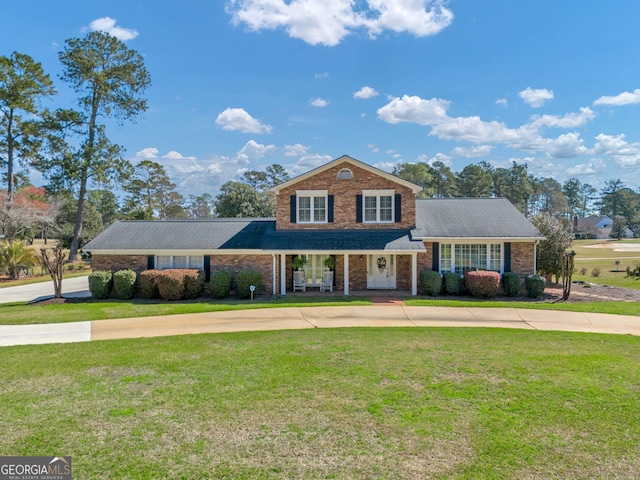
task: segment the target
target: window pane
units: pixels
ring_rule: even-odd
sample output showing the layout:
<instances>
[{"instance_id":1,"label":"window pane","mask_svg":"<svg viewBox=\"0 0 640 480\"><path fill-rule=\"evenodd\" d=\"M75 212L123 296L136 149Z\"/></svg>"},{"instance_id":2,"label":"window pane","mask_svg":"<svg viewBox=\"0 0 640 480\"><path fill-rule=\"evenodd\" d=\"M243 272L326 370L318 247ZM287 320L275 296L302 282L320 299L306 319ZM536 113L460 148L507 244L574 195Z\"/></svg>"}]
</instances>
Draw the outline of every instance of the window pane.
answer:
<instances>
[{"instance_id":1,"label":"window pane","mask_svg":"<svg viewBox=\"0 0 640 480\"><path fill-rule=\"evenodd\" d=\"M171 257L169 256L157 256L156 259L156 269L160 270L167 269L171 268Z\"/></svg>"},{"instance_id":2,"label":"window pane","mask_svg":"<svg viewBox=\"0 0 640 480\"><path fill-rule=\"evenodd\" d=\"M491 244L490 247L490 260L489 269L493 271L500 271L501 265L501 244Z\"/></svg>"},{"instance_id":3,"label":"window pane","mask_svg":"<svg viewBox=\"0 0 640 480\"><path fill-rule=\"evenodd\" d=\"M441 244L440 249L440 266L441 272L452 272L451 255L451 244Z\"/></svg>"},{"instance_id":4,"label":"window pane","mask_svg":"<svg viewBox=\"0 0 640 480\"><path fill-rule=\"evenodd\" d=\"M326 206L325 197L314 197L314 222L322 222L326 221Z\"/></svg>"},{"instance_id":5,"label":"window pane","mask_svg":"<svg viewBox=\"0 0 640 480\"><path fill-rule=\"evenodd\" d=\"M462 273L469 270L483 270L487 268L487 246L484 244L455 244L455 272Z\"/></svg>"},{"instance_id":6,"label":"window pane","mask_svg":"<svg viewBox=\"0 0 640 480\"><path fill-rule=\"evenodd\" d=\"M192 269L204 270L204 257L202 256L189 256L189 268Z\"/></svg>"},{"instance_id":7,"label":"window pane","mask_svg":"<svg viewBox=\"0 0 640 480\"><path fill-rule=\"evenodd\" d=\"M380 222L392 222L392 196L380 196Z\"/></svg>"},{"instance_id":8,"label":"window pane","mask_svg":"<svg viewBox=\"0 0 640 480\"><path fill-rule=\"evenodd\" d=\"M311 197L299 197L298 202L299 207L298 216L298 222L311 222Z\"/></svg>"},{"instance_id":9,"label":"window pane","mask_svg":"<svg viewBox=\"0 0 640 480\"><path fill-rule=\"evenodd\" d=\"M364 211L364 220L367 222L377 222L377 197L373 196L366 196L364 200L365 200Z\"/></svg>"},{"instance_id":10,"label":"window pane","mask_svg":"<svg viewBox=\"0 0 640 480\"><path fill-rule=\"evenodd\" d=\"M188 268L187 267L187 257L185 256L174 256L173 259L173 268L180 269Z\"/></svg>"}]
</instances>

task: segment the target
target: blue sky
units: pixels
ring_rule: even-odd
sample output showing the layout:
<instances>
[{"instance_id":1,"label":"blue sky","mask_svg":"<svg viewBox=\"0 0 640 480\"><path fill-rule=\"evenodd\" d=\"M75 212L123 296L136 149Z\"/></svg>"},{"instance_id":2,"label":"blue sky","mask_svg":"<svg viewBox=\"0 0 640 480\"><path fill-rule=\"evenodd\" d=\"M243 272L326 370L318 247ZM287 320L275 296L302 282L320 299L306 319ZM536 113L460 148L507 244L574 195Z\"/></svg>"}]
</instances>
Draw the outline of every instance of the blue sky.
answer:
<instances>
[{"instance_id":1,"label":"blue sky","mask_svg":"<svg viewBox=\"0 0 640 480\"><path fill-rule=\"evenodd\" d=\"M163 163L183 194L216 193L221 185L247 171L279 162L295 175L345 154L389 171L399 162L443 161L455 171L483 160L497 166L509 166L512 161L528 164L530 173L563 181L572 176L600 188L607 179L619 178L634 189L640 185L640 64L639 1L623 0L614 3L568 0L471 1L387 0L350 0L118 1L27 0L2 3L1 55L17 51L33 56L55 80L59 93L46 107L72 107L75 95L57 78L61 70L57 55L68 38L81 36L91 30L106 30L143 55L153 83L146 93L149 109L133 124L108 123L108 137L126 148L126 157L135 162L147 158Z\"/></svg>"}]
</instances>

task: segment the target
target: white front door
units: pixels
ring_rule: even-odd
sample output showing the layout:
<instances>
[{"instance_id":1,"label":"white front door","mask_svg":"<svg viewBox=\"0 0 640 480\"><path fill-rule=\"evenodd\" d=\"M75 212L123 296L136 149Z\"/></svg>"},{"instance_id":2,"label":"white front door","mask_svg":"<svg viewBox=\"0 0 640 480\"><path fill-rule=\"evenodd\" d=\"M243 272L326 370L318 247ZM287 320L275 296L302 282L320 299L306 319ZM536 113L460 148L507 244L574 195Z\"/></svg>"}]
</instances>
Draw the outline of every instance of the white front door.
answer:
<instances>
[{"instance_id":1,"label":"white front door","mask_svg":"<svg viewBox=\"0 0 640 480\"><path fill-rule=\"evenodd\" d=\"M392 289L396 288L395 266L395 259L393 255L378 254L380 255L368 255L367 282L367 288L374 289Z\"/></svg>"}]
</instances>

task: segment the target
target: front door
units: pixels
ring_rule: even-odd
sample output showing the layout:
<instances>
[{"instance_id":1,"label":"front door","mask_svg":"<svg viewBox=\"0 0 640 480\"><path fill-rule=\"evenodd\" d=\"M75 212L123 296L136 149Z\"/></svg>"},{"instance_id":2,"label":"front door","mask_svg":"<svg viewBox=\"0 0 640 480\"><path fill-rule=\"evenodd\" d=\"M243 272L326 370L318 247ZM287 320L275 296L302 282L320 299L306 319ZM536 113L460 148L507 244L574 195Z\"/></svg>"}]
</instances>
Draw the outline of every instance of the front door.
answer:
<instances>
[{"instance_id":1,"label":"front door","mask_svg":"<svg viewBox=\"0 0 640 480\"><path fill-rule=\"evenodd\" d=\"M367 288L374 289L392 289L396 288L395 266L395 260L394 255L388 255L382 254L378 255L368 255Z\"/></svg>"}]
</instances>

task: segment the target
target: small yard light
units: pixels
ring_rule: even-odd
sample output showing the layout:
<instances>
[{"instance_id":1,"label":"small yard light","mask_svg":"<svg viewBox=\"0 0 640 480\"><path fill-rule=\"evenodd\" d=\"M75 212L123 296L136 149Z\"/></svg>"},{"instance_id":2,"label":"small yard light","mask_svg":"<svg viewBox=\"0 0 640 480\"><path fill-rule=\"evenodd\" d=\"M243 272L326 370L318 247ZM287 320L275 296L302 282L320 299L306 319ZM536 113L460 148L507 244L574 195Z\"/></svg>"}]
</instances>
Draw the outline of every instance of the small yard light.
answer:
<instances>
[{"instance_id":1,"label":"small yard light","mask_svg":"<svg viewBox=\"0 0 640 480\"><path fill-rule=\"evenodd\" d=\"M616 272L619 272L620 271L619 268L621 262L618 260L615 261L616 268Z\"/></svg>"},{"instance_id":2,"label":"small yard light","mask_svg":"<svg viewBox=\"0 0 640 480\"><path fill-rule=\"evenodd\" d=\"M257 288L253 285L252 284L249 288L251 293L251 301L253 301L255 289Z\"/></svg>"}]
</instances>

